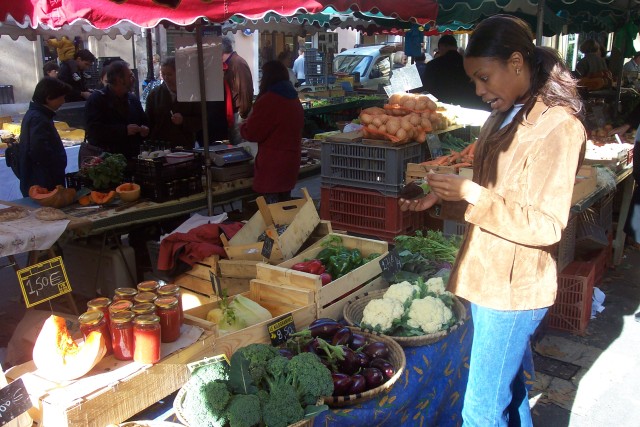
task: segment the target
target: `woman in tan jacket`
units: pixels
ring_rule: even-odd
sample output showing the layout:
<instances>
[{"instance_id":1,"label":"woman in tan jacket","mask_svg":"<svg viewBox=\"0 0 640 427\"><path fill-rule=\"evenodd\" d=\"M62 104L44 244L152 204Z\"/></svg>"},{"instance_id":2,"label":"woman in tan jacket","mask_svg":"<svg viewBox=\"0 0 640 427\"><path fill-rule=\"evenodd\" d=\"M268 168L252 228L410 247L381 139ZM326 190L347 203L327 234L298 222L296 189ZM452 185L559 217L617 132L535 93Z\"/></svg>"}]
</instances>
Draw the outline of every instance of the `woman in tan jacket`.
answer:
<instances>
[{"instance_id":1,"label":"woman in tan jacket","mask_svg":"<svg viewBox=\"0 0 640 427\"><path fill-rule=\"evenodd\" d=\"M491 106L492 113L483 127L477 142L472 181L456 175L429 175L428 179L432 192L422 199L399 201L403 210L431 210L442 217L468 221L469 226L449 280L449 290L470 302L474 326L469 375L462 414L465 426L483 426L532 425L522 367L526 358L531 358L529 340L550 306L554 303L557 287L554 247L567 223L575 177L585 149L586 134L578 116L582 108L573 77L555 51L534 45L532 32L524 21L508 15L498 15L481 22L472 34L465 52L464 69L476 86L476 94Z\"/></svg>"}]
</instances>

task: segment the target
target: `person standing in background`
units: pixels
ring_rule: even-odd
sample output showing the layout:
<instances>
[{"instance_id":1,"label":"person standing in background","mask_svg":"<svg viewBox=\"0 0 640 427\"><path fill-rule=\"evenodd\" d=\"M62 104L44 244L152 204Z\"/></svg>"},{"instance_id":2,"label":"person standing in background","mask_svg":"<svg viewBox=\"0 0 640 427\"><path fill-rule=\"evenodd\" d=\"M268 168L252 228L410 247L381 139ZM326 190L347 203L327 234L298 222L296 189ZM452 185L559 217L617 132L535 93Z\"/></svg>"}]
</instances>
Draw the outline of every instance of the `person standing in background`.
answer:
<instances>
[{"instance_id":1,"label":"person standing in background","mask_svg":"<svg viewBox=\"0 0 640 427\"><path fill-rule=\"evenodd\" d=\"M633 85L637 83L639 77L640 69L640 52L636 52L632 58L628 62L624 64L623 69L623 75L627 83Z\"/></svg>"},{"instance_id":2,"label":"person standing in background","mask_svg":"<svg viewBox=\"0 0 640 427\"><path fill-rule=\"evenodd\" d=\"M65 96L73 90L69 85L54 77L44 77L36 86L27 112L22 121L18 156L20 175L20 189L23 196L27 198L30 186L35 185L51 189L59 185L65 185L65 171L67 164L67 157L63 144L53 121L56 112L65 101Z\"/></svg>"},{"instance_id":3,"label":"person standing in background","mask_svg":"<svg viewBox=\"0 0 640 427\"><path fill-rule=\"evenodd\" d=\"M63 36L58 40L57 38L53 37L47 40L47 45L56 49L57 59L60 63L65 61L74 59L74 55L76 51L76 45L67 36Z\"/></svg>"},{"instance_id":4,"label":"person standing in background","mask_svg":"<svg viewBox=\"0 0 640 427\"><path fill-rule=\"evenodd\" d=\"M474 29L465 52L464 67L468 76L475 83L476 93L493 109L476 142L473 180L451 174L429 174L427 178L432 191L423 198L411 200L400 199L400 209L418 211L432 208L432 214L449 219L466 220L468 227L448 283L448 290L470 302L473 325L473 338L469 364L469 374L462 411L463 426L532 426L525 367L533 368L530 340L556 296L558 284L554 251L568 222L575 177L586 149L586 133L579 117L584 108L573 77L556 50L533 45L534 36L525 21L510 15L496 15L484 20Z\"/></svg>"},{"instance_id":5,"label":"person standing in background","mask_svg":"<svg viewBox=\"0 0 640 427\"><path fill-rule=\"evenodd\" d=\"M295 74L293 70L289 66L291 63L291 51L284 51L279 54L277 59L284 64L288 71L290 81L294 87L298 87L299 83Z\"/></svg>"},{"instance_id":6,"label":"person standing in background","mask_svg":"<svg viewBox=\"0 0 640 427\"><path fill-rule=\"evenodd\" d=\"M75 53L74 58L62 62L60 66L60 71L57 77L72 87L72 92L66 97L66 102L70 102L83 101L89 98L91 94L86 84L87 75L86 71L90 69L96 59L94 55L89 50L81 49Z\"/></svg>"},{"instance_id":7,"label":"person standing in background","mask_svg":"<svg viewBox=\"0 0 640 427\"><path fill-rule=\"evenodd\" d=\"M580 45L580 51L585 55L576 65L576 72L579 77L589 77L599 75L608 72L608 68L605 60L601 54L601 49L599 43L593 39L589 39Z\"/></svg>"},{"instance_id":8,"label":"person standing in background","mask_svg":"<svg viewBox=\"0 0 640 427\"><path fill-rule=\"evenodd\" d=\"M150 129L149 139L168 141L173 149L178 146L191 150L194 146L195 134L201 129L202 123L200 109L200 104L196 102L177 102L176 66L175 57L168 57L161 63L161 74L163 83L151 91L146 102L146 113L149 119Z\"/></svg>"},{"instance_id":9,"label":"person standing in background","mask_svg":"<svg viewBox=\"0 0 640 427\"><path fill-rule=\"evenodd\" d=\"M47 77L57 78L59 73L60 68L58 64L55 60L53 60L44 64L43 69L44 75Z\"/></svg>"},{"instance_id":10,"label":"person standing in background","mask_svg":"<svg viewBox=\"0 0 640 427\"><path fill-rule=\"evenodd\" d=\"M238 127L242 119L247 119L253 103L253 83L251 71L246 61L235 52L233 48L233 40L228 36L222 37L222 46L223 50L222 59L228 68L224 73L224 79L231 91L234 116L234 122L229 129L229 137L232 144L236 145L242 142Z\"/></svg>"},{"instance_id":11,"label":"person standing in background","mask_svg":"<svg viewBox=\"0 0 640 427\"><path fill-rule=\"evenodd\" d=\"M304 49L300 48L299 51L299 56L295 60L293 66L293 70L300 85L304 84L305 80L305 66Z\"/></svg>"},{"instance_id":12,"label":"person standing in background","mask_svg":"<svg viewBox=\"0 0 640 427\"><path fill-rule=\"evenodd\" d=\"M300 165L302 132L304 125L304 112L296 91L289 79L287 69L281 61L271 61L263 64L259 92L253 109L247 120L241 124L240 131L246 140L258 143L258 151L254 164L253 190L264 196L267 203L273 203L290 200L291 192L297 181Z\"/></svg>"}]
</instances>

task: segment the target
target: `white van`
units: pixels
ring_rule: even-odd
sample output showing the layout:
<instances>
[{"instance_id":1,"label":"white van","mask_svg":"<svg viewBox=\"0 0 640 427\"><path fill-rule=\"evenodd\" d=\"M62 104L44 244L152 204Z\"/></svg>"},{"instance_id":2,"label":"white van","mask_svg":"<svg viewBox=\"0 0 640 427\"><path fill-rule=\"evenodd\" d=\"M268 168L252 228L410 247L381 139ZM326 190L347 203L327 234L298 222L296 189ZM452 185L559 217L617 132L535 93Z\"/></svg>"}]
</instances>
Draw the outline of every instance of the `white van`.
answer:
<instances>
[{"instance_id":1,"label":"white van","mask_svg":"<svg viewBox=\"0 0 640 427\"><path fill-rule=\"evenodd\" d=\"M352 75L359 73L360 84L365 88L377 89L379 84L388 85L392 74L393 54L396 50L395 46L387 45L374 45L354 48L346 50L335 56L333 63L333 73L336 75Z\"/></svg>"}]
</instances>

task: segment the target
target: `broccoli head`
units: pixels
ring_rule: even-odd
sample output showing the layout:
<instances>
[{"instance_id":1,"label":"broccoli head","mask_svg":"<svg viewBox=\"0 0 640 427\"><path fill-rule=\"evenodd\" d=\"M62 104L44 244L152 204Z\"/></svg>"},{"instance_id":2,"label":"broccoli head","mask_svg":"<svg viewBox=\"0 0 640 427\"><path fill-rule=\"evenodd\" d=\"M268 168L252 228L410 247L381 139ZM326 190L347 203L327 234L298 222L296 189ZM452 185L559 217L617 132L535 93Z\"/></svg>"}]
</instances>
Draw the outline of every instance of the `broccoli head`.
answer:
<instances>
[{"instance_id":1,"label":"broccoli head","mask_svg":"<svg viewBox=\"0 0 640 427\"><path fill-rule=\"evenodd\" d=\"M229 365L224 361L220 361L220 362L208 364L200 367L195 370L190 378L197 378L203 382L201 383L207 383L215 381L227 381L229 378Z\"/></svg>"},{"instance_id":2,"label":"broccoli head","mask_svg":"<svg viewBox=\"0 0 640 427\"><path fill-rule=\"evenodd\" d=\"M227 415L230 427L250 427L261 424L261 411L260 400L257 395L249 395L239 394L232 397L227 408Z\"/></svg>"},{"instance_id":3,"label":"broccoli head","mask_svg":"<svg viewBox=\"0 0 640 427\"><path fill-rule=\"evenodd\" d=\"M183 401L183 413L189 424L193 426L212 427L224 427L227 423L226 413L224 409L231 396L224 382L220 382L202 383L200 379L188 382L188 388Z\"/></svg>"},{"instance_id":4,"label":"broccoli head","mask_svg":"<svg viewBox=\"0 0 640 427\"><path fill-rule=\"evenodd\" d=\"M288 382L293 385L297 392L299 400L303 406L316 404L319 397L332 395L334 390L332 376L330 370L323 364L318 356L312 353L306 352L294 356L286 366Z\"/></svg>"},{"instance_id":5,"label":"broccoli head","mask_svg":"<svg viewBox=\"0 0 640 427\"><path fill-rule=\"evenodd\" d=\"M239 348L236 353L241 353L249 363L249 372L255 384L257 385L261 383L267 371L267 362L280 354L277 349L268 344L254 343L244 347Z\"/></svg>"},{"instance_id":6,"label":"broccoli head","mask_svg":"<svg viewBox=\"0 0 640 427\"><path fill-rule=\"evenodd\" d=\"M295 388L289 384L283 384L278 387L270 390L269 397L264 406L263 413L263 421L267 427L284 427L297 422L304 418L305 411L299 402Z\"/></svg>"},{"instance_id":7,"label":"broccoli head","mask_svg":"<svg viewBox=\"0 0 640 427\"><path fill-rule=\"evenodd\" d=\"M287 366L290 361L285 357L281 356L277 356L267 362L266 370L269 377L278 381L286 377L287 370Z\"/></svg>"}]
</instances>

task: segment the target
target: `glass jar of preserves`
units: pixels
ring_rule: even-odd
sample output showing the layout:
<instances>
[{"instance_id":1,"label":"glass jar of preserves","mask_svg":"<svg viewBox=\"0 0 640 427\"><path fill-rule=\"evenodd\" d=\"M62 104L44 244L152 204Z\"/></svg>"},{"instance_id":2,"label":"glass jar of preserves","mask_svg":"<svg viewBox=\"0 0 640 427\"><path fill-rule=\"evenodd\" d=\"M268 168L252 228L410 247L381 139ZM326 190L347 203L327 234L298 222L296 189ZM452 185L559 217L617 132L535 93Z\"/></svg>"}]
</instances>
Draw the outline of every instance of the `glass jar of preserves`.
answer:
<instances>
[{"instance_id":1,"label":"glass jar of preserves","mask_svg":"<svg viewBox=\"0 0 640 427\"><path fill-rule=\"evenodd\" d=\"M160 318L161 334L161 342L174 342L180 337L180 317L178 301L174 296L163 296L157 298L155 302L157 309L157 314Z\"/></svg>"},{"instance_id":2,"label":"glass jar of preserves","mask_svg":"<svg viewBox=\"0 0 640 427\"><path fill-rule=\"evenodd\" d=\"M140 363L147 364L157 363L160 359L161 336L160 317L156 315L141 315L135 317L133 323L134 349L134 353L133 360Z\"/></svg>"},{"instance_id":3,"label":"glass jar of preserves","mask_svg":"<svg viewBox=\"0 0 640 427\"><path fill-rule=\"evenodd\" d=\"M105 317L107 323L108 325L110 321L109 310L109 306L111 303L111 299L104 297L98 297L88 301L87 304L88 311L95 311L93 310L101 311Z\"/></svg>"},{"instance_id":4,"label":"glass jar of preserves","mask_svg":"<svg viewBox=\"0 0 640 427\"><path fill-rule=\"evenodd\" d=\"M86 341L89 334L94 331L99 331L102 335L105 341L107 351L107 355L112 353L111 335L110 337L109 325L106 322L106 320L102 311L96 310L88 311L79 316L80 329Z\"/></svg>"},{"instance_id":5,"label":"glass jar of preserves","mask_svg":"<svg viewBox=\"0 0 640 427\"><path fill-rule=\"evenodd\" d=\"M156 291L160 285L157 281L151 280L149 281L145 281L141 282L137 285L137 289L139 293L145 292L149 292L156 293Z\"/></svg>"},{"instance_id":6,"label":"glass jar of preserves","mask_svg":"<svg viewBox=\"0 0 640 427\"><path fill-rule=\"evenodd\" d=\"M121 311L113 314L110 327L111 333L111 339L114 357L119 360L133 360L134 348L133 322L135 315L132 311Z\"/></svg>"},{"instance_id":7,"label":"glass jar of preserves","mask_svg":"<svg viewBox=\"0 0 640 427\"><path fill-rule=\"evenodd\" d=\"M180 316L180 324L184 324L184 315L182 303L182 299L179 285L173 284L165 284L167 285L160 286L157 291L158 296L173 296L178 300L178 304Z\"/></svg>"},{"instance_id":8,"label":"glass jar of preserves","mask_svg":"<svg viewBox=\"0 0 640 427\"><path fill-rule=\"evenodd\" d=\"M116 301L123 300L128 300L133 302L135 296L138 292L137 289L129 287L124 287L120 288L116 288L115 290L115 294L113 299L114 303Z\"/></svg>"},{"instance_id":9,"label":"glass jar of preserves","mask_svg":"<svg viewBox=\"0 0 640 427\"><path fill-rule=\"evenodd\" d=\"M114 302L109 306L109 310L110 316L113 316L113 314L122 311L130 311L133 306L133 302L126 300L120 300Z\"/></svg>"},{"instance_id":10,"label":"glass jar of preserves","mask_svg":"<svg viewBox=\"0 0 640 427\"><path fill-rule=\"evenodd\" d=\"M151 303L137 303L139 304L134 304L131 310L136 315L152 314L156 314L156 308L155 304Z\"/></svg>"},{"instance_id":11,"label":"glass jar of preserves","mask_svg":"<svg viewBox=\"0 0 640 427\"><path fill-rule=\"evenodd\" d=\"M139 292L134 298L134 304L147 303L152 303L156 300L157 296L155 293L151 292Z\"/></svg>"}]
</instances>

